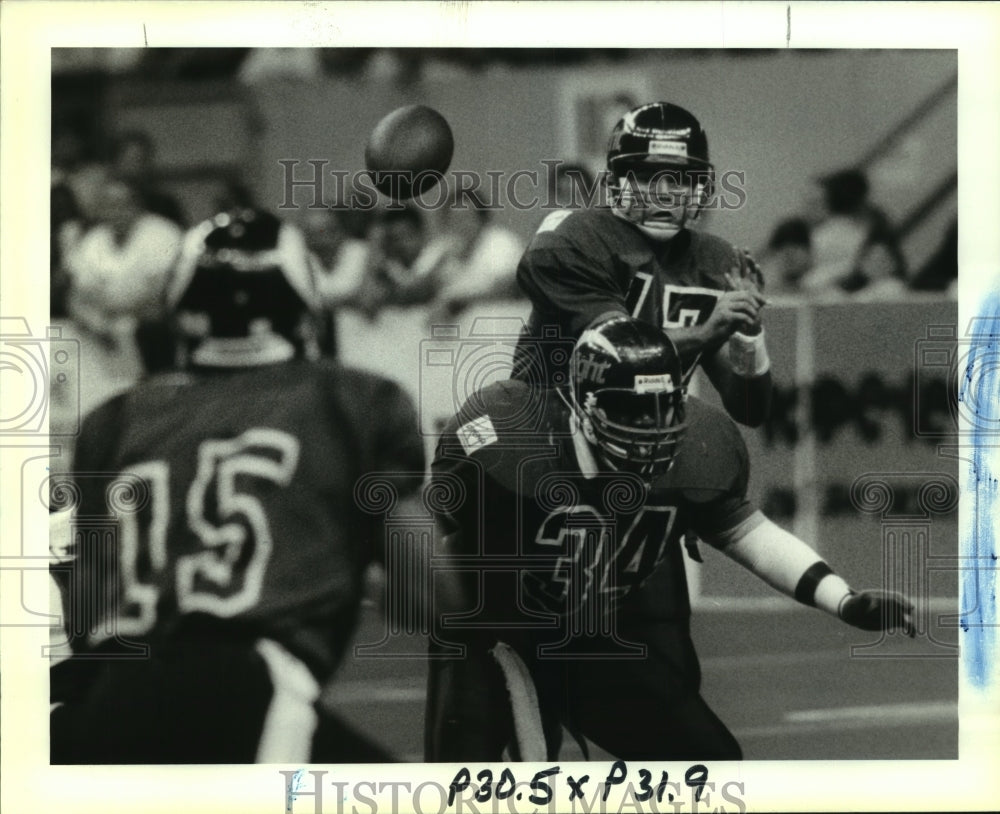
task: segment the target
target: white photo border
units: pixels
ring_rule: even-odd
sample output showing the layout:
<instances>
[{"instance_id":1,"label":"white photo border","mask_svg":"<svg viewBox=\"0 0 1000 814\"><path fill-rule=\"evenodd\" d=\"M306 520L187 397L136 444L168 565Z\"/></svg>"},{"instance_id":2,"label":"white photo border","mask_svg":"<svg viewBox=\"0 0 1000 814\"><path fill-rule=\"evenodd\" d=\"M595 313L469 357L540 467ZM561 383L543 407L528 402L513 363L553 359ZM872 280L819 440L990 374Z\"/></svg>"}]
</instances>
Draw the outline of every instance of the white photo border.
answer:
<instances>
[{"instance_id":1,"label":"white photo border","mask_svg":"<svg viewBox=\"0 0 1000 814\"><path fill-rule=\"evenodd\" d=\"M34 326L48 321L47 275L29 271L47 269L50 70L49 49L54 46L196 46L277 45L291 47L357 45L550 47L554 45L606 46L612 30L615 47L936 48L958 49L959 97L960 326L967 326L990 292L1000 292L1000 149L1000 6L986 3L502 3L36 2L5 0L0 11L2 22L2 89L0 303L3 315L23 317ZM277 766L206 767L52 767L48 766L47 684L43 659L19 660L18 654L41 652L48 629L0 627L2 691L2 805L3 811L143 814L185 812L285 812L284 783ZM995 770L1000 754L1000 669L989 687L980 690L969 683L962 667L959 761L809 762L746 762L719 769L743 784L749 810L931 810L994 809L1000 805L1000 785ZM456 766L401 765L313 767L332 771L326 779L420 784L430 779L447 786ZM15 511L0 511L4 556L15 554L23 531ZM20 471L4 464L0 471L4 507L20 500ZM964 470L960 533L964 537L970 526L970 477ZM10 617L20 592L0 589L0 615ZM330 793L323 811L371 810L363 805L338 802ZM25 534L47 535L46 518L40 514L25 525ZM294 811L313 812L312 798L301 798ZM438 798L428 793L424 810L439 811ZM5 589L18 574L0 570ZM0 441L0 452L8 461L11 444ZM371 795L389 801L392 787Z\"/></svg>"}]
</instances>

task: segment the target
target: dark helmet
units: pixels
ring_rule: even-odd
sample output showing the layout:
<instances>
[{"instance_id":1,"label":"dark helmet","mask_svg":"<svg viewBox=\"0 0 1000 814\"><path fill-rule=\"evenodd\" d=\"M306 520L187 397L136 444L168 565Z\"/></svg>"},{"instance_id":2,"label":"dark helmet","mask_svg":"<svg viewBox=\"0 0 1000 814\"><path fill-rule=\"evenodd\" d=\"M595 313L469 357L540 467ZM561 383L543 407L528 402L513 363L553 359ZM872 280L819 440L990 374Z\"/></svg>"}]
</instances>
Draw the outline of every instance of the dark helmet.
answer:
<instances>
[{"instance_id":1,"label":"dark helmet","mask_svg":"<svg viewBox=\"0 0 1000 814\"><path fill-rule=\"evenodd\" d=\"M650 324L623 316L614 318L584 331L573 350L570 370L571 400L588 440L595 446L600 460L612 469L632 471L654 479L668 470L678 450L678 444L683 434L686 392L680 361L673 343L662 330Z\"/></svg>"},{"instance_id":2,"label":"dark helmet","mask_svg":"<svg viewBox=\"0 0 1000 814\"><path fill-rule=\"evenodd\" d=\"M688 167L698 170L711 169L706 133L695 116L683 108L666 102L653 102L632 109L617 122L611 133L607 154L607 169L613 173L622 173L626 170L642 167L655 169L663 166Z\"/></svg>"},{"instance_id":3,"label":"dark helmet","mask_svg":"<svg viewBox=\"0 0 1000 814\"><path fill-rule=\"evenodd\" d=\"M667 102L653 102L634 108L623 116L612 130L607 152L606 176L616 213L634 222L655 228L658 224L647 215L657 210L649 200L637 199L634 194L623 195L623 180L630 177L644 181L659 175L668 175L676 184L688 186L693 193L691 219L695 219L711 194L714 183L714 166L710 163L707 137L699 121L687 110Z\"/></svg>"},{"instance_id":4,"label":"dark helmet","mask_svg":"<svg viewBox=\"0 0 1000 814\"><path fill-rule=\"evenodd\" d=\"M315 347L315 314L320 306L313 265L301 231L267 212L251 209L238 209L219 214L188 231L167 295L180 335L194 345L195 360L202 364L247 365L277 361L290 355L312 355ZM212 360L197 359L198 346L211 339Z\"/></svg>"}]
</instances>

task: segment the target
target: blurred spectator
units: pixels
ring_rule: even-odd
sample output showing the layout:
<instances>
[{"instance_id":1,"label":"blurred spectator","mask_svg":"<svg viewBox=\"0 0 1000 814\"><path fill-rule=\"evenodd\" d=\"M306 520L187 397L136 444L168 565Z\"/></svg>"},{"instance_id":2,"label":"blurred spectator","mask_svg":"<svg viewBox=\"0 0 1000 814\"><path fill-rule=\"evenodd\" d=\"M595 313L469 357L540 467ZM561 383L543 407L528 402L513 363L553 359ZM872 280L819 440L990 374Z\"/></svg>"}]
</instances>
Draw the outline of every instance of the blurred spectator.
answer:
<instances>
[{"instance_id":1,"label":"blurred spectator","mask_svg":"<svg viewBox=\"0 0 1000 814\"><path fill-rule=\"evenodd\" d=\"M228 174L222 179L220 188L214 199L212 209L213 213L228 211L234 209L248 209L257 208L256 197L244 181L234 174Z\"/></svg>"},{"instance_id":2,"label":"blurred spectator","mask_svg":"<svg viewBox=\"0 0 1000 814\"><path fill-rule=\"evenodd\" d=\"M84 227L80 210L69 184L62 182L51 186L50 203L50 316L54 318L63 318L67 316L66 301L69 293L70 279L65 266L65 255L78 243Z\"/></svg>"},{"instance_id":3,"label":"blurred spectator","mask_svg":"<svg viewBox=\"0 0 1000 814\"><path fill-rule=\"evenodd\" d=\"M399 207L388 207L379 213L371 231L367 268L361 285L350 303L371 318L383 307L425 304L434 300L438 295L454 261L457 246L455 238L448 234L432 237L423 213L412 204Z\"/></svg>"},{"instance_id":4,"label":"blurred spectator","mask_svg":"<svg viewBox=\"0 0 1000 814\"><path fill-rule=\"evenodd\" d=\"M119 134L115 141L112 156L112 172L131 183L137 190L142 200L142 206L146 211L168 219L182 227L186 226L186 219L180 205L176 199L156 186L155 149L153 142L148 133L138 130L130 130Z\"/></svg>"},{"instance_id":5,"label":"blurred spectator","mask_svg":"<svg viewBox=\"0 0 1000 814\"><path fill-rule=\"evenodd\" d=\"M779 223L772 234L768 246L768 254L766 262L768 294L785 294L792 295L801 293L801 280L812 266L812 253L811 230L807 220L800 218L794 218Z\"/></svg>"},{"instance_id":6,"label":"blurred spectator","mask_svg":"<svg viewBox=\"0 0 1000 814\"><path fill-rule=\"evenodd\" d=\"M320 209L306 208L302 218L302 228L315 266L317 287L324 304L324 335L320 341L321 349L326 355L336 356L336 309L352 303L359 296L368 266L369 246L365 239L354 235L348 228L356 226L347 215L350 210L333 207Z\"/></svg>"},{"instance_id":7,"label":"blurred spectator","mask_svg":"<svg viewBox=\"0 0 1000 814\"><path fill-rule=\"evenodd\" d=\"M54 129L52 136L50 182L53 187L64 185L68 188L75 202L80 220L84 222L94 221L98 196L107 176L107 167L95 159L92 149L73 126Z\"/></svg>"},{"instance_id":8,"label":"blurred spectator","mask_svg":"<svg viewBox=\"0 0 1000 814\"><path fill-rule=\"evenodd\" d=\"M493 212L487 208L478 194L472 192L453 202L445 213L443 241L450 241L448 264L442 271L443 284L437 296L439 316L453 316L475 302L502 299L516 299L523 296L516 280L516 269L524 249L524 243L513 231L492 221Z\"/></svg>"},{"instance_id":9,"label":"blurred spectator","mask_svg":"<svg viewBox=\"0 0 1000 814\"><path fill-rule=\"evenodd\" d=\"M909 286L912 290L925 291L948 291L956 284L958 276L958 224L957 219L951 223L938 249L927 262L909 281Z\"/></svg>"},{"instance_id":10,"label":"blurred spectator","mask_svg":"<svg viewBox=\"0 0 1000 814\"><path fill-rule=\"evenodd\" d=\"M371 52L366 60L363 71L363 76L366 81L385 84L393 84L403 88L414 86L423 79L423 61L420 49L379 48Z\"/></svg>"},{"instance_id":11,"label":"blurred spectator","mask_svg":"<svg viewBox=\"0 0 1000 814\"><path fill-rule=\"evenodd\" d=\"M868 183L864 173L857 169L847 169L820 179L826 215L813 227L811 238L814 266L802 278L802 290L812 293L836 291L852 293L872 286L887 292L902 289L905 276L905 265L895 232L886 215L868 201Z\"/></svg>"},{"instance_id":12,"label":"blurred spectator","mask_svg":"<svg viewBox=\"0 0 1000 814\"><path fill-rule=\"evenodd\" d=\"M334 207L323 209L305 209L302 224L309 247L318 262L322 276L318 283L323 300L332 307L352 298L361 286L369 256L369 245L363 236L357 236L349 230L345 211Z\"/></svg>"},{"instance_id":13,"label":"blurred spectator","mask_svg":"<svg viewBox=\"0 0 1000 814\"><path fill-rule=\"evenodd\" d=\"M137 188L122 178L110 178L102 189L97 202L97 221L66 254L65 266L70 278L70 293L67 305L71 317L95 333L113 341L124 341L130 337L138 320L156 317L165 280L180 247L181 231L173 222L143 209L141 196Z\"/></svg>"},{"instance_id":14,"label":"blurred spectator","mask_svg":"<svg viewBox=\"0 0 1000 814\"><path fill-rule=\"evenodd\" d=\"M78 418L118 392L131 387L146 370L136 336L140 321L158 313L166 279L180 246L181 230L172 222L142 210L138 191L125 180L113 176L103 185L95 202L96 223L79 236L66 238L60 248L68 283L64 304L68 321L63 324L64 335L80 342L79 402L70 405ZM66 403L53 407L54 414L65 415ZM53 389L54 403L63 397Z\"/></svg>"}]
</instances>

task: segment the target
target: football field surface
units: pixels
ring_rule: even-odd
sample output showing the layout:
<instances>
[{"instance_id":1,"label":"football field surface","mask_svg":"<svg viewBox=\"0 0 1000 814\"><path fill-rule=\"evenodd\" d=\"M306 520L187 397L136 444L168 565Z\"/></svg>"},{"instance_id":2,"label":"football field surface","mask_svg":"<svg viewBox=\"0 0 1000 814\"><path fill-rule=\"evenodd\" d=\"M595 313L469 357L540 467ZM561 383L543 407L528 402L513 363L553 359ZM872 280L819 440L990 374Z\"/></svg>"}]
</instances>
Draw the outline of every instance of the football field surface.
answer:
<instances>
[{"instance_id":1,"label":"football field surface","mask_svg":"<svg viewBox=\"0 0 1000 814\"><path fill-rule=\"evenodd\" d=\"M934 638L909 639L853 630L816 611L791 607L778 609L744 610L706 608L694 611L693 633L703 672L702 694L739 740L747 760L864 760L955 759L958 751L958 652L946 645L957 642L957 632L949 639L940 625L934 628ZM404 761L421 761L426 677L425 638L414 637L404 645L416 658L349 659L324 694L325 705ZM380 613L366 607L355 641L370 643L382 638ZM579 749L568 736L564 741L562 760L583 759ZM608 754L592 745L590 759L606 759Z\"/></svg>"}]
</instances>

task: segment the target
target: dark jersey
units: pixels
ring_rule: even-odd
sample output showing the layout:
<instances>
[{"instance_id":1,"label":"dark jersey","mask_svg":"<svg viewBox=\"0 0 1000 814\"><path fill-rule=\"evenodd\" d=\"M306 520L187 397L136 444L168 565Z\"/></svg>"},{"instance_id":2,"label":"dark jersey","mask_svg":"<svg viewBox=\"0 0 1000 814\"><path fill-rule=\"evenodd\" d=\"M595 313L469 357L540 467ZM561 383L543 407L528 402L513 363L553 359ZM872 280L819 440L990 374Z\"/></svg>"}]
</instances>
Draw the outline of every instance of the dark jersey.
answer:
<instances>
[{"instance_id":1,"label":"dark jersey","mask_svg":"<svg viewBox=\"0 0 1000 814\"><path fill-rule=\"evenodd\" d=\"M529 370L537 366L546 382L560 381L553 377L566 369L565 346L575 340L587 326L602 317L625 314L669 329L702 324L710 315L721 292L727 289L725 274L742 263L740 253L724 240L707 233L685 229L668 241L656 241L606 207L552 214L545 220L527 248L517 269L518 283L534 304L514 357L514 377L525 379L538 377Z\"/></svg>"},{"instance_id":2,"label":"dark jersey","mask_svg":"<svg viewBox=\"0 0 1000 814\"><path fill-rule=\"evenodd\" d=\"M544 619L571 617L574 630L580 617L596 619L612 608L625 608L634 589L654 575L658 595L654 615L664 619L687 620L690 610L683 564L682 536L688 529L711 541L746 522L756 511L746 497L749 467L746 449L738 429L725 414L694 399L688 400L688 429L671 470L647 489L636 475L592 470L585 441L570 434L570 411L554 390L541 392L518 380L495 384L478 393L446 427L432 466L432 479L463 497L438 519L452 552L473 575L471 601L479 606L478 625L498 627L545 626Z\"/></svg>"},{"instance_id":3,"label":"dark jersey","mask_svg":"<svg viewBox=\"0 0 1000 814\"><path fill-rule=\"evenodd\" d=\"M75 578L80 597L99 597L102 583L119 598L96 609L84 625L90 647L109 637L138 642L170 640L194 629L224 625L226 632L275 639L323 677L336 663L344 640L353 628L365 565L380 554L382 517L366 513L355 497L355 483L368 472L413 473L399 489L419 488L425 460L412 404L397 386L378 377L325 364L299 361L240 370L158 375L102 406L85 420L75 462L79 525L100 528L103 517L112 533L82 545Z\"/></svg>"}]
</instances>

